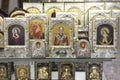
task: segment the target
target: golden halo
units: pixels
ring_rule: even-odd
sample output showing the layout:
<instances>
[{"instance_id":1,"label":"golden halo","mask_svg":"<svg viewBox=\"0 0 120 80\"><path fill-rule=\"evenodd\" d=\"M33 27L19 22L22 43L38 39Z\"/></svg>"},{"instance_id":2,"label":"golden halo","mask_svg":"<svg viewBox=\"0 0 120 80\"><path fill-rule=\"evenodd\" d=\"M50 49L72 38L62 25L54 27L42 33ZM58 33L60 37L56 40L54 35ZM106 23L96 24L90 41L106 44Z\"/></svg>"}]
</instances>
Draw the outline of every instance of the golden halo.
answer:
<instances>
[{"instance_id":1,"label":"golden halo","mask_svg":"<svg viewBox=\"0 0 120 80\"><path fill-rule=\"evenodd\" d=\"M21 33L20 29L17 27L16 27L12 29L12 33L14 34L14 31L17 30L19 34L20 33Z\"/></svg>"},{"instance_id":2,"label":"golden halo","mask_svg":"<svg viewBox=\"0 0 120 80\"><path fill-rule=\"evenodd\" d=\"M101 35L103 35L104 30L106 33L110 33L109 29L106 27L102 28L100 31Z\"/></svg>"}]
</instances>

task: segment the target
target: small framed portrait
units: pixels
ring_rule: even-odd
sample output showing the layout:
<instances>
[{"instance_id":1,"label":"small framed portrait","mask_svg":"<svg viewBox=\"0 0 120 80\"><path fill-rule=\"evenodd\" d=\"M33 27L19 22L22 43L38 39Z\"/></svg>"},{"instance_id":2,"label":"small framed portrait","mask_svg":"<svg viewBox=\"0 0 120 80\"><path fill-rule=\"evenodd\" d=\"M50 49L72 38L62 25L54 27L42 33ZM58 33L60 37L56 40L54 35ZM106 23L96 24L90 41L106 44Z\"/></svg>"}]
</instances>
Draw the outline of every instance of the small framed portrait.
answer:
<instances>
[{"instance_id":1,"label":"small framed portrait","mask_svg":"<svg viewBox=\"0 0 120 80\"><path fill-rule=\"evenodd\" d=\"M59 66L59 79L62 80L76 80L74 79L75 75L74 68L74 64L71 62L61 62Z\"/></svg>"},{"instance_id":2,"label":"small framed portrait","mask_svg":"<svg viewBox=\"0 0 120 80\"><path fill-rule=\"evenodd\" d=\"M118 19L116 18L97 18L93 20L93 36L94 34L93 38L92 47L95 52L96 53L91 54L91 57L104 58L113 58L115 57L114 53L116 53L118 42L118 38L117 40L118 34Z\"/></svg>"},{"instance_id":3,"label":"small framed portrait","mask_svg":"<svg viewBox=\"0 0 120 80\"><path fill-rule=\"evenodd\" d=\"M86 80L86 71L87 73L86 68L86 64L82 62L76 62L74 63L75 65L75 80Z\"/></svg>"},{"instance_id":4,"label":"small framed portrait","mask_svg":"<svg viewBox=\"0 0 120 80\"><path fill-rule=\"evenodd\" d=\"M51 70L50 63L46 62L36 62L35 65L35 79L38 80L50 80L51 78Z\"/></svg>"},{"instance_id":5,"label":"small framed portrait","mask_svg":"<svg viewBox=\"0 0 120 80\"><path fill-rule=\"evenodd\" d=\"M69 18L52 18L50 21L49 36L49 44L50 48L53 47L72 47L73 45L73 26L74 28L73 24L73 20Z\"/></svg>"},{"instance_id":6,"label":"small framed portrait","mask_svg":"<svg viewBox=\"0 0 120 80\"><path fill-rule=\"evenodd\" d=\"M60 12L64 11L64 3L44 3L44 13L47 13L48 17L48 19L53 18L57 17L56 16L56 12Z\"/></svg>"},{"instance_id":7,"label":"small framed portrait","mask_svg":"<svg viewBox=\"0 0 120 80\"><path fill-rule=\"evenodd\" d=\"M89 18L88 20L89 16L89 10L104 10L104 2L102 2L96 3L98 2L91 3L87 2L86 4L85 2L85 26L89 25L89 20L88 22Z\"/></svg>"},{"instance_id":8,"label":"small framed portrait","mask_svg":"<svg viewBox=\"0 0 120 80\"><path fill-rule=\"evenodd\" d=\"M24 18L26 13L27 13L29 12L23 9L14 9L14 10L10 12L9 16L11 17L20 18Z\"/></svg>"},{"instance_id":9,"label":"small framed portrait","mask_svg":"<svg viewBox=\"0 0 120 80\"><path fill-rule=\"evenodd\" d=\"M27 65L16 65L15 68L15 79L18 80L29 80L30 78L30 67Z\"/></svg>"},{"instance_id":10,"label":"small framed portrait","mask_svg":"<svg viewBox=\"0 0 120 80\"><path fill-rule=\"evenodd\" d=\"M20 47L25 48L28 44L29 43L28 40L29 39L28 36L28 29L27 25L28 27L28 23L26 19L27 18L5 18L4 20L5 26L4 31L5 29L5 46L8 47Z\"/></svg>"},{"instance_id":11,"label":"small framed portrait","mask_svg":"<svg viewBox=\"0 0 120 80\"><path fill-rule=\"evenodd\" d=\"M80 39L77 43L77 58L84 58L87 57L85 58L90 57L90 45L88 40L84 39Z\"/></svg>"},{"instance_id":12,"label":"small framed portrait","mask_svg":"<svg viewBox=\"0 0 120 80\"><path fill-rule=\"evenodd\" d=\"M109 10L89 10L89 36L90 34L89 39L90 43L92 43L93 42L92 37L92 33L90 32L93 32L92 27L93 29L92 24L94 19L97 18L109 18L111 15L111 11Z\"/></svg>"},{"instance_id":13,"label":"small framed portrait","mask_svg":"<svg viewBox=\"0 0 120 80\"><path fill-rule=\"evenodd\" d=\"M79 27L85 26L84 25L84 3L65 3L65 11L68 12L76 12L78 16L77 15L77 19L76 22L77 20L77 25L79 25ZM79 6L80 5L82 6Z\"/></svg>"},{"instance_id":14,"label":"small framed portrait","mask_svg":"<svg viewBox=\"0 0 120 80\"><path fill-rule=\"evenodd\" d=\"M23 5L23 9L27 10L28 12L34 14L38 14L43 13L43 3L28 3L24 2Z\"/></svg>"},{"instance_id":15,"label":"small framed portrait","mask_svg":"<svg viewBox=\"0 0 120 80\"><path fill-rule=\"evenodd\" d=\"M93 43L93 47L98 47L96 48L103 47L110 48L111 47L116 48L117 44L117 40L118 28L118 19L116 18L95 18L97 19L93 20L94 24L93 25L93 35L96 35L94 36L93 37L93 41L94 39Z\"/></svg>"},{"instance_id":16,"label":"small framed portrait","mask_svg":"<svg viewBox=\"0 0 120 80\"><path fill-rule=\"evenodd\" d=\"M0 79L3 80L11 80L11 74L10 67L10 63L0 63Z\"/></svg>"},{"instance_id":17,"label":"small framed portrait","mask_svg":"<svg viewBox=\"0 0 120 80\"><path fill-rule=\"evenodd\" d=\"M52 48L51 50L51 54L48 56L51 58L75 58L76 57L74 52L72 48Z\"/></svg>"},{"instance_id":18,"label":"small framed portrait","mask_svg":"<svg viewBox=\"0 0 120 80\"><path fill-rule=\"evenodd\" d=\"M31 47L33 48L31 48L32 52L31 50L32 54L32 57L35 58L45 58L46 54L46 51L45 42L41 40L34 40L36 41L32 41Z\"/></svg>"},{"instance_id":19,"label":"small framed portrait","mask_svg":"<svg viewBox=\"0 0 120 80\"><path fill-rule=\"evenodd\" d=\"M25 32L24 34L24 28L22 26L18 25L14 25L10 26L10 28L8 30L8 45L25 45L25 34L24 36ZM10 35L11 34L13 35Z\"/></svg>"},{"instance_id":20,"label":"small framed portrait","mask_svg":"<svg viewBox=\"0 0 120 80\"><path fill-rule=\"evenodd\" d=\"M46 29L47 31L47 19L48 21L47 16L46 14L26 14L27 19L28 17L29 23L29 38L30 40L41 39L45 40L46 39L47 41L47 34L48 36Z\"/></svg>"},{"instance_id":21,"label":"small framed portrait","mask_svg":"<svg viewBox=\"0 0 120 80\"><path fill-rule=\"evenodd\" d=\"M87 67L87 80L102 80L102 62L88 62Z\"/></svg>"},{"instance_id":22,"label":"small framed portrait","mask_svg":"<svg viewBox=\"0 0 120 80\"><path fill-rule=\"evenodd\" d=\"M106 2L105 5L105 9L108 10L119 10L120 8L120 4L119 6L120 2Z\"/></svg>"}]
</instances>

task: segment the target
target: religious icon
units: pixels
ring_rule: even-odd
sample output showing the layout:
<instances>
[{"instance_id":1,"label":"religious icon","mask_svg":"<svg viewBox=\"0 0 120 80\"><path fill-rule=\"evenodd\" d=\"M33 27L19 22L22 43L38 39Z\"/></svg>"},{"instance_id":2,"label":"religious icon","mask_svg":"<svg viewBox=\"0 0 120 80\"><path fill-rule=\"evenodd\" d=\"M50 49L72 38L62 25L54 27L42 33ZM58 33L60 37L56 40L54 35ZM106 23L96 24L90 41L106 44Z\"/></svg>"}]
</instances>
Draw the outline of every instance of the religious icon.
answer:
<instances>
[{"instance_id":1,"label":"religious icon","mask_svg":"<svg viewBox=\"0 0 120 80\"><path fill-rule=\"evenodd\" d=\"M42 41L34 41L32 45L32 57L45 57L45 43Z\"/></svg>"},{"instance_id":2,"label":"religious icon","mask_svg":"<svg viewBox=\"0 0 120 80\"><path fill-rule=\"evenodd\" d=\"M70 70L66 67L63 72L62 75L62 80L71 80L72 79L71 76Z\"/></svg>"},{"instance_id":3,"label":"religious icon","mask_svg":"<svg viewBox=\"0 0 120 80\"><path fill-rule=\"evenodd\" d=\"M9 27L8 30L8 34L9 32L8 37L8 45L18 45L16 46L21 45L25 45L25 41L24 38L25 40L24 36L25 38L24 33L24 28L22 26L18 25L13 25Z\"/></svg>"},{"instance_id":4,"label":"religious icon","mask_svg":"<svg viewBox=\"0 0 120 80\"><path fill-rule=\"evenodd\" d=\"M36 70L36 75L35 73L36 77L36 80L49 80L50 78L50 71L49 73L50 69L50 64L48 63L43 63L45 62L41 63L36 62L36 66L35 64L36 68L35 66Z\"/></svg>"},{"instance_id":5,"label":"religious icon","mask_svg":"<svg viewBox=\"0 0 120 80\"><path fill-rule=\"evenodd\" d=\"M64 4L62 3L44 3L44 12L47 13L49 20L51 18L55 18L56 17L56 13L59 12L64 11Z\"/></svg>"},{"instance_id":6,"label":"religious icon","mask_svg":"<svg viewBox=\"0 0 120 80\"><path fill-rule=\"evenodd\" d=\"M57 35L55 37L54 45L59 45L60 46L61 45L63 46L66 45L64 46L68 45L68 39L66 35L64 33L64 28L63 27L59 27L58 31L59 31Z\"/></svg>"},{"instance_id":7,"label":"religious icon","mask_svg":"<svg viewBox=\"0 0 120 80\"><path fill-rule=\"evenodd\" d=\"M114 58L115 56L115 54L113 54L117 51L118 41L119 43L118 39L117 35L118 37L118 18L96 18L94 19L93 20L93 26L92 30L94 32L91 34L95 35L91 37L94 38L91 40L94 40L91 45L93 46L93 50L95 51L95 55L94 52L91 56L95 58L97 57L102 58Z\"/></svg>"},{"instance_id":8,"label":"religious icon","mask_svg":"<svg viewBox=\"0 0 120 80\"><path fill-rule=\"evenodd\" d=\"M3 79L6 77L7 77L6 70L6 68L4 67L0 67L0 78Z\"/></svg>"},{"instance_id":9,"label":"religious icon","mask_svg":"<svg viewBox=\"0 0 120 80\"><path fill-rule=\"evenodd\" d=\"M17 57L21 58L19 57L24 57L24 58L30 55L28 55L29 51L29 47L28 49L29 45L28 47L29 43L29 37L28 33L29 35L28 26L28 20L25 18L4 18L4 37L5 35L4 40L4 44L5 48L4 46L5 50L4 48L5 52L5 56L7 57L11 57L9 56L13 57Z\"/></svg>"},{"instance_id":10,"label":"religious icon","mask_svg":"<svg viewBox=\"0 0 120 80\"><path fill-rule=\"evenodd\" d=\"M114 35L113 37L114 34L112 25L108 24L104 24L100 25L97 29L97 44L100 45L113 45L113 39Z\"/></svg>"},{"instance_id":11,"label":"religious icon","mask_svg":"<svg viewBox=\"0 0 120 80\"><path fill-rule=\"evenodd\" d=\"M43 4L41 3L28 3L24 2L23 5L23 9L27 10L29 13L35 14L39 14L43 12Z\"/></svg>"},{"instance_id":12,"label":"religious icon","mask_svg":"<svg viewBox=\"0 0 120 80\"><path fill-rule=\"evenodd\" d=\"M44 26L43 27L44 23L41 21L37 20L34 20L30 22L30 39L44 39L44 28L43 30Z\"/></svg>"},{"instance_id":13,"label":"religious icon","mask_svg":"<svg viewBox=\"0 0 120 80\"><path fill-rule=\"evenodd\" d=\"M63 63L62 65L61 63L60 75L60 77L59 75L60 80L74 80L74 71L73 64L69 63Z\"/></svg>"},{"instance_id":14,"label":"religious icon","mask_svg":"<svg viewBox=\"0 0 120 80\"><path fill-rule=\"evenodd\" d=\"M16 79L17 80L29 80L30 79L29 72L29 67L27 66L22 66L16 65L15 69Z\"/></svg>"},{"instance_id":15,"label":"religious icon","mask_svg":"<svg viewBox=\"0 0 120 80\"><path fill-rule=\"evenodd\" d=\"M92 72L91 70L90 77L89 75L90 80L100 80L100 76L98 72L96 67L95 66L91 68Z\"/></svg>"},{"instance_id":16,"label":"religious icon","mask_svg":"<svg viewBox=\"0 0 120 80\"><path fill-rule=\"evenodd\" d=\"M10 80L10 68L9 70L10 64L8 63L0 63L0 80Z\"/></svg>"},{"instance_id":17,"label":"religious icon","mask_svg":"<svg viewBox=\"0 0 120 80\"><path fill-rule=\"evenodd\" d=\"M30 40L33 39L31 40L36 39L46 39L47 40L46 36L47 34L46 29L47 31L47 14L26 14L27 19L28 17L29 23L29 36Z\"/></svg>"},{"instance_id":18,"label":"religious icon","mask_svg":"<svg viewBox=\"0 0 120 80\"><path fill-rule=\"evenodd\" d=\"M57 47L62 46L66 47L71 46L72 48L73 42L72 43L73 37L73 25L72 27L73 23L73 20L70 18L60 18L62 19L56 18L51 18L50 23L51 27L50 25L49 32L49 43L50 41L49 45L52 47L53 46Z\"/></svg>"},{"instance_id":19,"label":"religious icon","mask_svg":"<svg viewBox=\"0 0 120 80\"><path fill-rule=\"evenodd\" d=\"M77 57L89 57L90 55L90 47L89 43L86 39L82 39L78 41L77 52Z\"/></svg>"},{"instance_id":20,"label":"religious icon","mask_svg":"<svg viewBox=\"0 0 120 80\"><path fill-rule=\"evenodd\" d=\"M53 18L56 17L56 13L55 8L51 14L52 19Z\"/></svg>"},{"instance_id":21,"label":"religious icon","mask_svg":"<svg viewBox=\"0 0 120 80\"><path fill-rule=\"evenodd\" d=\"M101 67L102 63L97 62L93 63L95 62L91 63L89 61L88 66L88 80L102 80L102 70L101 72L102 65Z\"/></svg>"}]
</instances>

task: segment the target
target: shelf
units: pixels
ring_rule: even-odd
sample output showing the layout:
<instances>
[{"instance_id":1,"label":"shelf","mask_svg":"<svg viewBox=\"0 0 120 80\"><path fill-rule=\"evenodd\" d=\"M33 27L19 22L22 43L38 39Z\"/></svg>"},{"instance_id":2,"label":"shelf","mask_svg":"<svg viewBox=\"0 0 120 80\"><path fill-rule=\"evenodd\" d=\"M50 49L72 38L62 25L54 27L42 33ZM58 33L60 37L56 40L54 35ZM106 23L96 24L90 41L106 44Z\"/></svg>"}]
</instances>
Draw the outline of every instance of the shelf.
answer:
<instances>
[{"instance_id":1,"label":"shelf","mask_svg":"<svg viewBox=\"0 0 120 80\"><path fill-rule=\"evenodd\" d=\"M109 59L103 58L89 58L83 59L69 58L46 58L42 59L38 58L0 58L0 62L32 62L36 61L49 62L59 62L66 61L70 62L68 61L73 62L83 62L96 61L113 61L111 60L115 58L107 58Z\"/></svg>"}]
</instances>

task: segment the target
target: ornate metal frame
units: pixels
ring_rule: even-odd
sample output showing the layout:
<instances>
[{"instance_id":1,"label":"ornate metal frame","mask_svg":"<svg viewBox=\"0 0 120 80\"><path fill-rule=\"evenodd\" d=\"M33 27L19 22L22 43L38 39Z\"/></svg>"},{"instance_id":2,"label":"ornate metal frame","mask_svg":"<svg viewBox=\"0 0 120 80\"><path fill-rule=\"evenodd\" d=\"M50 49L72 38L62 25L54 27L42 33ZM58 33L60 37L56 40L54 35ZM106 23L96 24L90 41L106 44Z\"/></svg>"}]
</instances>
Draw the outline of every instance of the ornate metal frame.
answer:
<instances>
[{"instance_id":1,"label":"ornate metal frame","mask_svg":"<svg viewBox=\"0 0 120 80\"><path fill-rule=\"evenodd\" d=\"M69 18L52 18L50 22L49 35L49 47L50 49L54 48L52 49L57 48L72 48L73 46L73 28L74 28L73 24L73 20ZM69 45L64 45L66 46L62 45L64 46L60 45L55 46L52 41L52 36L53 38L52 33L54 28L58 28L62 26L66 26L64 28L68 29L69 31L69 36L70 40ZM66 31L65 29L64 31Z\"/></svg>"},{"instance_id":2,"label":"ornate metal frame","mask_svg":"<svg viewBox=\"0 0 120 80\"><path fill-rule=\"evenodd\" d=\"M84 39L80 39L77 43L77 52L76 57L79 58L89 58L91 54L90 48L90 44L88 40ZM84 49L82 49L80 47L82 46L82 42L84 44L85 42L86 46ZM81 43L81 46L80 45ZM84 47L85 46L83 46L83 47ZM80 56L80 54L81 54L81 55Z\"/></svg>"},{"instance_id":3,"label":"ornate metal frame","mask_svg":"<svg viewBox=\"0 0 120 80\"><path fill-rule=\"evenodd\" d=\"M64 69L68 69L69 72L70 70L70 74L68 75L72 75L69 77L72 78L68 80L75 80L75 73L74 64L71 62L61 62L59 65L59 80L63 79L61 78L65 76L63 76L64 72L65 71L67 71Z\"/></svg>"},{"instance_id":4,"label":"ornate metal frame","mask_svg":"<svg viewBox=\"0 0 120 80\"><path fill-rule=\"evenodd\" d=\"M43 12L43 4L42 3L25 3L25 2L23 3L23 9L27 10L29 13L35 13L35 14L38 14ZM28 10L31 10L31 11ZM32 11L32 12L31 12ZM34 11L34 12L33 11Z\"/></svg>"},{"instance_id":5,"label":"ornate metal frame","mask_svg":"<svg viewBox=\"0 0 120 80\"><path fill-rule=\"evenodd\" d=\"M87 65L87 80L91 80L90 77L91 76L95 76L93 75L92 74L92 70L95 69L97 73L95 74L98 75L100 79L98 80L102 80L102 74L103 68L102 70L103 65L102 62L88 62Z\"/></svg>"},{"instance_id":6,"label":"ornate metal frame","mask_svg":"<svg viewBox=\"0 0 120 80\"><path fill-rule=\"evenodd\" d=\"M31 47L30 45L31 54L32 58L45 58L46 56L47 46L46 48L45 41L39 40L34 40L36 41L31 41ZM40 43L40 48L38 50L35 48L37 48L36 45L38 43ZM39 53L37 52L36 51L39 51ZM44 55L39 55L42 54ZM40 52L39 50L40 49ZM42 50L42 51L41 52L41 50ZM35 52L37 53L34 53ZM42 52L44 53L41 53Z\"/></svg>"},{"instance_id":7,"label":"ornate metal frame","mask_svg":"<svg viewBox=\"0 0 120 80\"><path fill-rule=\"evenodd\" d=\"M93 36L94 34L93 39L93 48L111 48L112 49L117 47L117 42L119 41L117 41L118 27L118 19L116 18L95 18L97 19L93 20ZM114 32L113 37L113 45L97 45L96 41L98 40L95 38L99 36L96 35L98 26L102 25L103 24L108 24L112 26L113 28L113 34Z\"/></svg>"},{"instance_id":8,"label":"ornate metal frame","mask_svg":"<svg viewBox=\"0 0 120 80\"><path fill-rule=\"evenodd\" d=\"M44 33L44 38L41 39L47 41L48 41L48 30L47 32L48 28L48 18L46 14L26 14L26 18L28 18L29 23L29 27L30 29L30 25L32 21L36 20L41 21L42 24L41 25L43 24L44 30L43 29ZM37 40L35 39L29 39L32 40Z\"/></svg>"},{"instance_id":9,"label":"ornate metal frame","mask_svg":"<svg viewBox=\"0 0 120 80\"><path fill-rule=\"evenodd\" d=\"M38 80L43 80L46 79L44 80L48 79L47 80L51 79L51 66L49 62L35 62L35 79ZM41 71L42 72L44 70L48 72L44 73L47 75L42 74L41 78L42 77L44 77L40 79L38 77L38 72ZM43 78L45 77L47 76L48 78Z\"/></svg>"},{"instance_id":10,"label":"ornate metal frame","mask_svg":"<svg viewBox=\"0 0 120 80\"><path fill-rule=\"evenodd\" d=\"M30 66L28 65L15 65L15 78L18 80L20 79L18 78L22 79L26 79L29 80L30 78Z\"/></svg>"},{"instance_id":11,"label":"ornate metal frame","mask_svg":"<svg viewBox=\"0 0 120 80\"><path fill-rule=\"evenodd\" d=\"M44 13L47 13L49 20L51 17L51 15L54 10L57 12L64 11L64 3L44 3Z\"/></svg>"},{"instance_id":12,"label":"ornate metal frame","mask_svg":"<svg viewBox=\"0 0 120 80\"><path fill-rule=\"evenodd\" d=\"M5 80L11 80L11 76L10 63L6 62L2 62L1 64L0 62L0 79Z\"/></svg>"}]
</instances>

